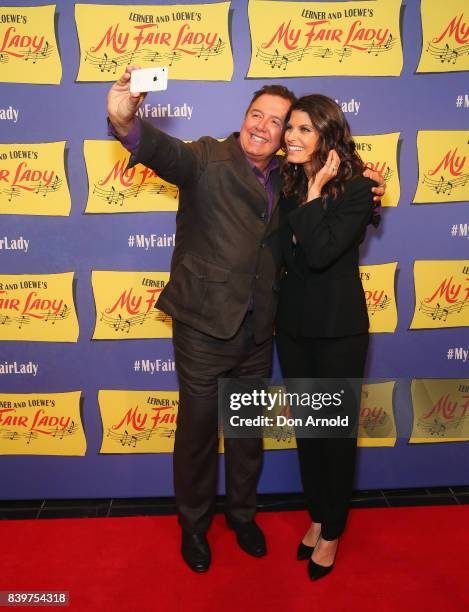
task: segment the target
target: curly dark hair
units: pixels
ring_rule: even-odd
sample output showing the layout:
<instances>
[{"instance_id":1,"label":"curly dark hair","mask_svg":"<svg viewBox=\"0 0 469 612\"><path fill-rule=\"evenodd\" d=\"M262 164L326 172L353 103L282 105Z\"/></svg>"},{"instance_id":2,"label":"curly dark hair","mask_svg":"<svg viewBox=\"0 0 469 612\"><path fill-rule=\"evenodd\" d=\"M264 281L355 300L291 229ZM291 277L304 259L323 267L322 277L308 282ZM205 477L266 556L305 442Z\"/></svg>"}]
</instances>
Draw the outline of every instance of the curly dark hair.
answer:
<instances>
[{"instance_id":1,"label":"curly dark hair","mask_svg":"<svg viewBox=\"0 0 469 612\"><path fill-rule=\"evenodd\" d=\"M347 120L339 106L334 100L326 96L317 94L300 97L292 106L285 120L286 129L293 111L298 110L307 113L319 137L317 145L312 161L313 175L322 168L326 161L330 150L334 148L340 158L340 164L337 175L324 186L321 197L325 206L328 199L335 199L339 194L344 192L345 183L353 177L363 173L365 166L356 149ZM289 163L285 157L282 163L281 174L282 172L283 191L286 196L295 198L300 204L304 203L307 192L308 180L304 172L294 164ZM282 139L282 147L286 152L285 130Z\"/></svg>"}]
</instances>

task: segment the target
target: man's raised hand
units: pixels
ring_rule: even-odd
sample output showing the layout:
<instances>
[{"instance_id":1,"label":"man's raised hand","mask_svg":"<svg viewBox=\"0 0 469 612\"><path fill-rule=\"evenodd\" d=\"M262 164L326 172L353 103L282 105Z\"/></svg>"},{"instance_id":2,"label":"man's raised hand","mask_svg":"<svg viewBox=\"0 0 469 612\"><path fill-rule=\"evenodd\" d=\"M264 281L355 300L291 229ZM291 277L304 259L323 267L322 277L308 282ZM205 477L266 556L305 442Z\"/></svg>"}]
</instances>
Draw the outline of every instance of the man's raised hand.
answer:
<instances>
[{"instance_id":1,"label":"man's raised hand","mask_svg":"<svg viewBox=\"0 0 469 612\"><path fill-rule=\"evenodd\" d=\"M117 133L124 138L127 135L132 127L136 111L142 103L146 94L136 92L132 93L130 90L130 84L131 72L139 68L139 66L133 65L129 65L122 76L113 84L108 94L107 105L108 116Z\"/></svg>"}]
</instances>

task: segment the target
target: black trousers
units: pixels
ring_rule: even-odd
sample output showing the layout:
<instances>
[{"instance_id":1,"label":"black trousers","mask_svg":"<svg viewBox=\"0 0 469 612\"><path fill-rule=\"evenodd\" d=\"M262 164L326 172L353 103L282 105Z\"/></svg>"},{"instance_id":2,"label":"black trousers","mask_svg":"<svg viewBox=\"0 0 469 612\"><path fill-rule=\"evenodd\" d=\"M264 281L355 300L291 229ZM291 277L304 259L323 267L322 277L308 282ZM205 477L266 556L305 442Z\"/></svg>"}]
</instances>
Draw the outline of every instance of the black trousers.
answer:
<instances>
[{"instance_id":1,"label":"black trousers","mask_svg":"<svg viewBox=\"0 0 469 612\"><path fill-rule=\"evenodd\" d=\"M352 493L356 458L356 438L297 438L297 444L302 484L308 509L312 520L321 524L322 537L327 540L332 540L340 536L345 527ZM312 338L300 337L294 338L280 330L276 331L276 342L282 371L285 378L363 378L368 344L368 334L337 338Z\"/></svg>"},{"instance_id":2,"label":"black trousers","mask_svg":"<svg viewBox=\"0 0 469 612\"><path fill-rule=\"evenodd\" d=\"M217 486L218 458L218 408L217 381L219 377L232 377L245 378L270 376L272 360L272 339L260 344L255 344L252 326L252 313L248 312L239 330L231 339L221 340L199 332L178 321L173 321L173 339L176 368L179 380L179 407L173 461L175 494L180 523L184 529L192 533L205 532L209 527L214 511ZM262 439L225 439L226 514L228 518L240 522L252 521L255 514L257 484L262 465L263 450Z\"/></svg>"}]
</instances>

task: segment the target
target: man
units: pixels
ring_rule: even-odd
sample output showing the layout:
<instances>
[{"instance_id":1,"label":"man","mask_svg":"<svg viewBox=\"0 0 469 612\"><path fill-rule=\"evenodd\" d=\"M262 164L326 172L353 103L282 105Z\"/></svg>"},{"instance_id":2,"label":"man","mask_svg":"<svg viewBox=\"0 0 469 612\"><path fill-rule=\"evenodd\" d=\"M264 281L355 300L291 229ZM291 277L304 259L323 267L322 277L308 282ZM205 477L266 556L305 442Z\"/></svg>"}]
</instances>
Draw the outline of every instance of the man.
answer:
<instances>
[{"instance_id":1,"label":"man","mask_svg":"<svg viewBox=\"0 0 469 612\"><path fill-rule=\"evenodd\" d=\"M130 164L143 163L180 188L180 204L176 219L176 240L171 266L171 279L159 298L157 307L173 317L173 340L180 392L179 410L174 452L174 481L176 501L182 532L181 555L192 570L202 572L209 568L211 557L206 535L214 512L218 458L217 381L219 377L269 377L272 358L272 328L277 300L279 267L277 241L279 178L277 157L284 121L295 95L283 86L269 85L256 92L247 111L239 134L233 134L222 143L207 136L188 144L170 136L134 116L145 96L130 93L130 73L135 67L129 66L124 74L112 87L108 96L108 112L113 132L132 153ZM262 464L262 439L225 439L226 511L228 525L235 531L238 543L245 552L257 557L266 554L265 537L255 521L256 487Z\"/></svg>"}]
</instances>

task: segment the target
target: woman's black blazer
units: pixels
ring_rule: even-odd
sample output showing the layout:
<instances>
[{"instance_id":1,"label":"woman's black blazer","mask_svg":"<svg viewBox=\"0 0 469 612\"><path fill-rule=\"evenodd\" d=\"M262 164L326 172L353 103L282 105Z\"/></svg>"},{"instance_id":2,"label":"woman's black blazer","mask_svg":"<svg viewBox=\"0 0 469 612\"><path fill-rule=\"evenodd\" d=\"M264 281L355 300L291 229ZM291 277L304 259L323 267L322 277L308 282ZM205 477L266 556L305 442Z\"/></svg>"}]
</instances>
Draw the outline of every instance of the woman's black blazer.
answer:
<instances>
[{"instance_id":1,"label":"woman's black blazer","mask_svg":"<svg viewBox=\"0 0 469 612\"><path fill-rule=\"evenodd\" d=\"M276 322L276 327L294 336L317 337L340 337L368 332L369 322L364 293L359 275L359 247L372 216L373 180L358 175L346 183L345 192L324 206L321 198L315 199L300 207L292 199L282 198L280 205L281 222L280 229L281 246L284 264ZM296 247L292 240L293 233L296 238Z\"/></svg>"}]
</instances>

